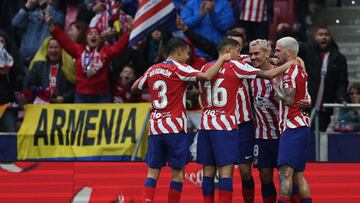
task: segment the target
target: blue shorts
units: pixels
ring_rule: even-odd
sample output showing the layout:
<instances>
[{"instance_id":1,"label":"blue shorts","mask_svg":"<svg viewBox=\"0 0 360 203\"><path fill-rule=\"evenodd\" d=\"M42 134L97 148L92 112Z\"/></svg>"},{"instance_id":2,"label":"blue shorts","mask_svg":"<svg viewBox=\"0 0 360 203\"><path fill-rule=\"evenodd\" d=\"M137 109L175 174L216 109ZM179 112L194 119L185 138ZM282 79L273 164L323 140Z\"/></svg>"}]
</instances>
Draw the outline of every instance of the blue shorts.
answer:
<instances>
[{"instance_id":1,"label":"blue shorts","mask_svg":"<svg viewBox=\"0 0 360 203\"><path fill-rule=\"evenodd\" d=\"M277 166L277 162L279 146L279 140L277 139L255 139L254 152L254 167L261 169L262 168L276 168Z\"/></svg>"},{"instance_id":2,"label":"blue shorts","mask_svg":"<svg viewBox=\"0 0 360 203\"><path fill-rule=\"evenodd\" d=\"M190 159L189 145L188 136L186 133L182 132L182 133L167 134L153 135L148 136L148 150L146 155L145 160L147 164L150 168L160 168L166 166L166 162L168 162L168 166L172 168L181 168L187 164Z\"/></svg>"},{"instance_id":3,"label":"blue shorts","mask_svg":"<svg viewBox=\"0 0 360 203\"><path fill-rule=\"evenodd\" d=\"M308 127L300 127L298 128L290 129L286 129L280 136L279 152L278 156L278 160L277 162L279 167L283 165L288 165L292 167L296 171L305 171L306 153L308 143L308 139L310 138L311 133L311 129Z\"/></svg>"},{"instance_id":4,"label":"blue shorts","mask_svg":"<svg viewBox=\"0 0 360 203\"><path fill-rule=\"evenodd\" d=\"M238 125L239 145L239 161L237 161L241 164L251 164L253 161L253 152L254 148L255 134L253 121L248 121Z\"/></svg>"},{"instance_id":5,"label":"blue shorts","mask_svg":"<svg viewBox=\"0 0 360 203\"><path fill-rule=\"evenodd\" d=\"M210 166L215 166L219 167L231 164L237 164L238 156L238 139L237 130L228 131L216 130L200 130L198 134L197 147L197 156L196 161L200 164Z\"/></svg>"}]
</instances>

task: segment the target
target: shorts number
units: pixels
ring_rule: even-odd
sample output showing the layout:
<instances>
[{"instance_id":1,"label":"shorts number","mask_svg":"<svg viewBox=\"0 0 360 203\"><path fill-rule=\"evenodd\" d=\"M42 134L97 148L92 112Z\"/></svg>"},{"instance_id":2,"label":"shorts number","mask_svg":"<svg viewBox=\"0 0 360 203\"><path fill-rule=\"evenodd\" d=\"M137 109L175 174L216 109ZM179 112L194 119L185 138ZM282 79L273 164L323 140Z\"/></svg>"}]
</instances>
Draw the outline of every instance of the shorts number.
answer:
<instances>
[{"instance_id":1,"label":"shorts number","mask_svg":"<svg viewBox=\"0 0 360 203\"><path fill-rule=\"evenodd\" d=\"M163 109L167 106L168 102L166 94L167 90L167 86L165 82L161 80L157 80L153 85L153 89L156 90L161 90L158 93L158 98L160 99L153 101L153 105L158 109Z\"/></svg>"},{"instance_id":2,"label":"shorts number","mask_svg":"<svg viewBox=\"0 0 360 203\"><path fill-rule=\"evenodd\" d=\"M259 153L259 147L256 143L254 146L254 157L257 157Z\"/></svg>"},{"instance_id":3,"label":"shorts number","mask_svg":"<svg viewBox=\"0 0 360 203\"><path fill-rule=\"evenodd\" d=\"M213 105L217 107L220 107L225 106L225 105L227 101L227 92L225 88L221 87L220 86L224 79L222 78L217 80L216 80L213 87L211 87L211 81L209 81L205 82L205 84L207 99L208 106L212 106Z\"/></svg>"}]
</instances>

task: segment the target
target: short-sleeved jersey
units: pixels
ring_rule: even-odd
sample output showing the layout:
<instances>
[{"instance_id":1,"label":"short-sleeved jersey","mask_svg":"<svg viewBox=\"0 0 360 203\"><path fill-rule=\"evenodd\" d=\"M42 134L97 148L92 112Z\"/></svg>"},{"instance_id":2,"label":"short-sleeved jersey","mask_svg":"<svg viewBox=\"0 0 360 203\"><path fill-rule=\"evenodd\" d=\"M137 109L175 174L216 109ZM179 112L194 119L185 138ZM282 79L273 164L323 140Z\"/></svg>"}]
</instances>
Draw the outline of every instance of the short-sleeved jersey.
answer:
<instances>
[{"instance_id":1,"label":"short-sleeved jersey","mask_svg":"<svg viewBox=\"0 0 360 203\"><path fill-rule=\"evenodd\" d=\"M272 84L270 80L258 78L251 81L251 92L252 92L255 122L255 139L278 139L280 134L278 118L279 114L278 107L279 109L279 104L275 98L275 91Z\"/></svg>"},{"instance_id":2,"label":"short-sleeved jersey","mask_svg":"<svg viewBox=\"0 0 360 203\"><path fill-rule=\"evenodd\" d=\"M296 128L304 126L309 126L310 119L307 113L302 111L298 108L296 103L301 100L307 98L308 100L307 85L307 75L302 67L297 65L292 65L288 70L283 73L281 77L280 88L283 89L295 88L296 90L294 103L290 106L286 106L284 102L280 100L279 105L279 113L280 131L282 132L289 128Z\"/></svg>"},{"instance_id":3,"label":"short-sleeved jersey","mask_svg":"<svg viewBox=\"0 0 360 203\"><path fill-rule=\"evenodd\" d=\"M150 116L149 135L153 135L171 133L178 133L182 131L186 132L186 118L185 97L187 82L192 81L196 81L196 76L200 72L187 65L170 60L151 66L139 80L138 88L142 90L146 81L148 85L152 103L152 108Z\"/></svg>"},{"instance_id":4,"label":"short-sleeved jersey","mask_svg":"<svg viewBox=\"0 0 360 203\"><path fill-rule=\"evenodd\" d=\"M237 129L238 119L238 111L240 102L238 101L239 97L238 96L239 92L243 91L242 78L255 78L260 69L256 69L244 63L236 61L231 61L229 62L224 62L217 76L210 81L200 82L199 86L202 102L204 106L200 125L200 129L205 130L230 130ZM212 63L207 63L202 69L204 72L211 67Z\"/></svg>"},{"instance_id":5,"label":"short-sleeved jersey","mask_svg":"<svg viewBox=\"0 0 360 203\"><path fill-rule=\"evenodd\" d=\"M251 107L250 96L251 95L250 90L250 85L251 81L255 78L251 77L249 78L242 78L240 79L242 83L241 85L242 87L237 94L238 98L237 98L239 103L237 113L237 123L240 124L249 121L253 119L253 115ZM251 67L251 59L249 55L241 55L240 59L237 61L241 64L250 64L247 66Z\"/></svg>"}]
</instances>

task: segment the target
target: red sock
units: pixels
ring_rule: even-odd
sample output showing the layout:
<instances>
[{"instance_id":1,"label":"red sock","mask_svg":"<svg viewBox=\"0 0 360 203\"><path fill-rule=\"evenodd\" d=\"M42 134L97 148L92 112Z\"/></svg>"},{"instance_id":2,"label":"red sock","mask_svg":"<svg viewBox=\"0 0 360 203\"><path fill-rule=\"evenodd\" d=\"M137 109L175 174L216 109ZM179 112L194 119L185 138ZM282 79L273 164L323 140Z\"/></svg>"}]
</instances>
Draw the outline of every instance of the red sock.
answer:
<instances>
[{"instance_id":1,"label":"red sock","mask_svg":"<svg viewBox=\"0 0 360 203\"><path fill-rule=\"evenodd\" d=\"M231 203L232 201L232 191L220 190L219 191L219 201L217 202L222 203Z\"/></svg>"},{"instance_id":2,"label":"red sock","mask_svg":"<svg viewBox=\"0 0 360 203\"><path fill-rule=\"evenodd\" d=\"M178 203L180 202L181 192L181 191L174 189L169 189L168 196L168 203Z\"/></svg>"},{"instance_id":3,"label":"red sock","mask_svg":"<svg viewBox=\"0 0 360 203\"><path fill-rule=\"evenodd\" d=\"M143 201L144 199L143 203L152 203L153 201L155 191L155 187L146 187L145 185L144 190L144 196Z\"/></svg>"},{"instance_id":4,"label":"red sock","mask_svg":"<svg viewBox=\"0 0 360 203\"><path fill-rule=\"evenodd\" d=\"M251 188L247 189L243 187L242 190L242 194L244 199L244 203L254 203L254 188Z\"/></svg>"},{"instance_id":5,"label":"red sock","mask_svg":"<svg viewBox=\"0 0 360 203\"><path fill-rule=\"evenodd\" d=\"M272 197L263 198L263 203L276 203L276 196L270 196Z\"/></svg>"},{"instance_id":6,"label":"red sock","mask_svg":"<svg viewBox=\"0 0 360 203\"><path fill-rule=\"evenodd\" d=\"M301 198L300 194L293 194L290 199L291 201L291 203L301 203Z\"/></svg>"},{"instance_id":7,"label":"red sock","mask_svg":"<svg viewBox=\"0 0 360 203\"><path fill-rule=\"evenodd\" d=\"M285 197L279 196L278 199L278 203L291 203L290 200L290 198L289 197Z\"/></svg>"},{"instance_id":8,"label":"red sock","mask_svg":"<svg viewBox=\"0 0 360 203\"><path fill-rule=\"evenodd\" d=\"M214 203L215 202L214 199L214 195L203 195L204 199L204 203Z\"/></svg>"}]
</instances>

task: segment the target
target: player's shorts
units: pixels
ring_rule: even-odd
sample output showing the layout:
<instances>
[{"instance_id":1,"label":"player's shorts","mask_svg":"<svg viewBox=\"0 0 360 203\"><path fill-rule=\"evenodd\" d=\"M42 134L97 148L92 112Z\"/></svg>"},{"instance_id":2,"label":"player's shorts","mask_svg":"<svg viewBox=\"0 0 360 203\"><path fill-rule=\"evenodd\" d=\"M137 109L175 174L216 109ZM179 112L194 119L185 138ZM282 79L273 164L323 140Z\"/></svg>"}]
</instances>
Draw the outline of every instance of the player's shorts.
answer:
<instances>
[{"instance_id":1,"label":"player's shorts","mask_svg":"<svg viewBox=\"0 0 360 203\"><path fill-rule=\"evenodd\" d=\"M145 160L147 164L150 168L160 168L164 166L168 163L168 166L172 168L181 168L187 164L190 159L189 145L188 136L186 133L182 132L180 133L175 133L155 135L150 135L148 138L148 150L146 155Z\"/></svg>"},{"instance_id":2,"label":"player's shorts","mask_svg":"<svg viewBox=\"0 0 360 203\"><path fill-rule=\"evenodd\" d=\"M311 133L311 129L308 127L301 127L297 128L291 129L286 129L280 136L279 150L278 159L278 167L284 165L288 165L292 167L296 171L301 171L305 170L306 154L308 143Z\"/></svg>"},{"instance_id":3,"label":"player's shorts","mask_svg":"<svg viewBox=\"0 0 360 203\"><path fill-rule=\"evenodd\" d=\"M276 168L277 166L277 162L279 146L279 140L277 139L255 139L254 152L254 167L261 169L262 168Z\"/></svg>"},{"instance_id":4,"label":"player's shorts","mask_svg":"<svg viewBox=\"0 0 360 203\"><path fill-rule=\"evenodd\" d=\"M237 130L226 131L220 130L200 130L198 134L197 147L197 155L196 162L203 165L211 166L215 166L219 167L231 164L237 164L238 156L238 137Z\"/></svg>"},{"instance_id":5,"label":"player's shorts","mask_svg":"<svg viewBox=\"0 0 360 203\"><path fill-rule=\"evenodd\" d=\"M255 137L255 134L253 121L248 121L238 125L239 145L239 161L237 161L241 164L251 164L253 161L253 153Z\"/></svg>"}]
</instances>

